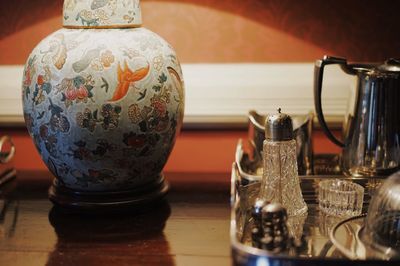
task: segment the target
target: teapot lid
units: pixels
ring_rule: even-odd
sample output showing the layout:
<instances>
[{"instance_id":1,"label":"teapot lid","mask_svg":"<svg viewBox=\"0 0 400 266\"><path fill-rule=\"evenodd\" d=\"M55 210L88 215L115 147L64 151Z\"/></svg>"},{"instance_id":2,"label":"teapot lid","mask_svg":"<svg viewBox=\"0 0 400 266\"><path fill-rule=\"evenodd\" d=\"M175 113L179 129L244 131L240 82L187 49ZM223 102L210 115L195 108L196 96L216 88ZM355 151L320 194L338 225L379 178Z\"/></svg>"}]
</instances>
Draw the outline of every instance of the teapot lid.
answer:
<instances>
[{"instance_id":1,"label":"teapot lid","mask_svg":"<svg viewBox=\"0 0 400 266\"><path fill-rule=\"evenodd\" d=\"M377 67L378 70L384 72L393 72L400 73L400 59L392 58L390 58L383 64Z\"/></svg>"},{"instance_id":2,"label":"teapot lid","mask_svg":"<svg viewBox=\"0 0 400 266\"><path fill-rule=\"evenodd\" d=\"M125 28L140 27L142 23L140 4L140 0L125 0L121 1L113 0L64 0L63 13L63 26L67 28Z\"/></svg>"}]
</instances>

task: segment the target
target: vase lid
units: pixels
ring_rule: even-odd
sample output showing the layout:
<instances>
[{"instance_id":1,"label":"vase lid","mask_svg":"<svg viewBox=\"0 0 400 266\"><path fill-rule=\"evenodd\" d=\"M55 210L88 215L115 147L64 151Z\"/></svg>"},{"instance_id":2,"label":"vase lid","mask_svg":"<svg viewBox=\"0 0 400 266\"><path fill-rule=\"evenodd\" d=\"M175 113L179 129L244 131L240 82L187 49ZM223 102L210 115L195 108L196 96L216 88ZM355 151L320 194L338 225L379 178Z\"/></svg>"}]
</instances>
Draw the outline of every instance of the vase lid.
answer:
<instances>
[{"instance_id":1,"label":"vase lid","mask_svg":"<svg viewBox=\"0 0 400 266\"><path fill-rule=\"evenodd\" d=\"M140 27L142 23L141 15L140 0L64 0L63 13L63 26L67 28L123 28Z\"/></svg>"}]
</instances>

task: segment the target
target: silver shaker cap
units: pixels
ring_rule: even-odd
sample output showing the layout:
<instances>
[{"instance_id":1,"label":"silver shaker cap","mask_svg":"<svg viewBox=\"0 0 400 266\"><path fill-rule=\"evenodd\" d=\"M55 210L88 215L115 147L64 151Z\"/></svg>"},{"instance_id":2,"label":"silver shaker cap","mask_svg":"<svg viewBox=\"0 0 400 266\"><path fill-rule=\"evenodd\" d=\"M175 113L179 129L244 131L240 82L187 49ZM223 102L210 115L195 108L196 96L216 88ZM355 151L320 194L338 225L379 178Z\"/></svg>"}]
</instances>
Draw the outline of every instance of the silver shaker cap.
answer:
<instances>
[{"instance_id":1,"label":"silver shaker cap","mask_svg":"<svg viewBox=\"0 0 400 266\"><path fill-rule=\"evenodd\" d=\"M274 114L269 114L266 119L265 128L265 137L267 140L276 141L285 141L292 140L293 138L293 125L292 120L290 116L281 112L281 108L278 108L278 113Z\"/></svg>"}]
</instances>

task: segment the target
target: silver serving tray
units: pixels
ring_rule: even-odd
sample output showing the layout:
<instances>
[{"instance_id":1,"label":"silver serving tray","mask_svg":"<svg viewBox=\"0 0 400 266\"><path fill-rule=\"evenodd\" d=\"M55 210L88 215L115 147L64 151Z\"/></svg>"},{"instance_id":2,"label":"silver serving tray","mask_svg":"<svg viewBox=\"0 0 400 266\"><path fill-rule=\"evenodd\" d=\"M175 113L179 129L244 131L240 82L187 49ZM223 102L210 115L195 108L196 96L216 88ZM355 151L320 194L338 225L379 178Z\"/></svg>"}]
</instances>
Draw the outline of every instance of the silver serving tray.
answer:
<instances>
[{"instance_id":1,"label":"silver serving tray","mask_svg":"<svg viewBox=\"0 0 400 266\"><path fill-rule=\"evenodd\" d=\"M240 174L238 166L234 163L232 169L231 192L231 247L232 251L233 265L277 265L275 266L307 265L400 265L400 260L394 261L376 260L350 260L331 243L329 236L330 231L342 219L334 217L327 216L320 212L316 200L316 188L319 181L323 179L332 178L336 178L339 176L301 176L301 185L304 197L309 209L307 215L289 219L288 224L291 235L296 238L300 237L303 233L306 237L306 244L303 250L297 254L290 252L279 254L272 253L251 246L250 236L251 220L249 211L258 193L260 182L247 180ZM368 179L369 180L360 178L354 181L370 189L366 191L364 209L365 211L368 205L370 196L373 191L377 181ZM356 230L356 227L348 227L347 230L340 230L342 242L352 241L354 235L358 233L350 230ZM356 249L363 248L353 244L350 248ZM347 177L341 176L345 180Z\"/></svg>"},{"instance_id":2,"label":"silver serving tray","mask_svg":"<svg viewBox=\"0 0 400 266\"><path fill-rule=\"evenodd\" d=\"M308 206L308 215L288 219L289 233L295 238L300 238L304 233L306 241L303 249L299 252L290 251L285 253L275 254L267 251L252 247L250 234L251 226L250 210L258 194L261 179L259 165L252 161L243 149L241 141L239 142L236 154L236 162L232 165L231 188L231 228L230 233L233 265L272 265L276 266L311 265L400 265L400 260L394 261L376 259L360 260L351 260L331 243L329 235L331 231L342 219L326 215L319 211L316 190L320 181L330 178L350 179L366 188L365 190L363 211L367 210L370 198L382 181L381 179L367 178L360 178L356 179L335 174L337 170L333 163L331 168L323 168L323 173L328 175L299 176L304 199ZM349 242L349 249L362 249L363 247L352 242L353 236L357 234L357 226L350 226L335 233L341 233L338 237L345 243ZM320 159L317 154L315 162L321 162L331 161L335 159L335 155L323 155ZM313 167L321 167L317 163Z\"/></svg>"}]
</instances>

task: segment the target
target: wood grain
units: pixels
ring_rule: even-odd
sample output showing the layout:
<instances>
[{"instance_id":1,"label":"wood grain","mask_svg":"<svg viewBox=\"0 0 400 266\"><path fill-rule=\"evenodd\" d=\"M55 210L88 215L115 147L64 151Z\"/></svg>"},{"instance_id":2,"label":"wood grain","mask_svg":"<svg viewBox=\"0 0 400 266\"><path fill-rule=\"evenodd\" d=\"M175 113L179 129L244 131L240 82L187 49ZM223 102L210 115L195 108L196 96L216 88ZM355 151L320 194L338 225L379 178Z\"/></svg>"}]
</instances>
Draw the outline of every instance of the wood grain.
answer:
<instances>
[{"instance_id":1,"label":"wood grain","mask_svg":"<svg viewBox=\"0 0 400 266\"><path fill-rule=\"evenodd\" d=\"M225 180L229 174L167 173L167 177L172 184L172 188L166 200L151 210L113 215L103 215L71 214L52 207L51 203L46 199L51 177L48 171L20 171L17 177L17 188L10 194L0 196L7 203L4 218L0 220L0 265L230 265L229 222L230 209L229 204L229 183L225 181L221 182L214 182L211 180Z\"/></svg>"}]
</instances>

